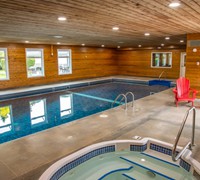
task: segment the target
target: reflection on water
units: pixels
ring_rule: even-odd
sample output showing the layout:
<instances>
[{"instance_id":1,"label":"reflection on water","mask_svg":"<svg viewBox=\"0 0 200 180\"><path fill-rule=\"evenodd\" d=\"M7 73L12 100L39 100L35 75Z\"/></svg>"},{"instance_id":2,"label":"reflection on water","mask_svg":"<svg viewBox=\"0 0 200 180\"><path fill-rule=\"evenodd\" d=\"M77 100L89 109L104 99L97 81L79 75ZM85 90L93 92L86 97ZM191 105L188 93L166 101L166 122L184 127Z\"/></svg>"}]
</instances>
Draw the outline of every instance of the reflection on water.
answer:
<instances>
[{"instance_id":1,"label":"reflection on water","mask_svg":"<svg viewBox=\"0 0 200 180\"><path fill-rule=\"evenodd\" d=\"M69 94L65 95L61 95L60 98L60 114L61 118L65 118L70 116L73 115L72 104L72 96L73 98L72 94Z\"/></svg>"},{"instance_id":2,"label":"reflection on water","mask_svg":"<svg viewBox=\"0 0 200 180\"><path fill-rule=\"evenodd\" d=\"M0 134L6 133L12 131L12 109L11 104L10 106L6 106L0 107Z\"/></svg>"},{"instance_id":3,"label":"reflection on water","mask_svg":"<svg viewBox=\"0 0 200 180\"><path fill-rule=\"evenodd\" d=\"M110 102L103 102L99 100L73 94L67 93L63 91L61 92L51 93L43 95L22 98L6 101L0 103L0 143L6 142L21 137L59 125L65 123L99 112L104 110L110 108Z\"/></svg>"},{"instance_id":4,"label":"reflection on water","mask_svg":"<svg viewBox=\"0 0 200 180\"><path fill-rule=\"evenodd\" d=\"M33 126L37 126L48 122L46 116L47 115L46 110L46 99L43 99L41 100L30 101L29 103L30 105L30 109L31 125Z\"/></svg>"}]
</instances>

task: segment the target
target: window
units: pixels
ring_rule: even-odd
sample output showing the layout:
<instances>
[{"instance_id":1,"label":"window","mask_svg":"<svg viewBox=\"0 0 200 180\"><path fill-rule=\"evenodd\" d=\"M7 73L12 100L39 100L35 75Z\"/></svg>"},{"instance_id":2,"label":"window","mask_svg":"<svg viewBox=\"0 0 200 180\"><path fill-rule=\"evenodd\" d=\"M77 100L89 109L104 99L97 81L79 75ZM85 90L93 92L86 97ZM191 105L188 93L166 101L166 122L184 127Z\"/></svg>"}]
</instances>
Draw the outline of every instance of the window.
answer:
<instances>
[{"instance_id":1,"label":"window","mask_svg":"<svg viewBox=\"0 0 200 180\"><path fill-rule=\"evenodd\" d=\"M72 108L72 95L70 94L66 94L68 95L61 95L60 98L60 115L62 119L70 116L73 115Z\"/></svg>"},{"instance_id":2,"label":"window","mask_svg":"<svg viewBox=\"0 0 200 180\"><path fill-rule=\"evenodd\" d=\"M26 49L26 57L27 71L28 77L37 77L44 76L44 71L43 54L43 49Z\"/></svg>"},{"instance_id":3,"label":"window","mask_svg":"<svg viewBox=\"0 0 200 180\"><path fill-rule=\"evenodd\" d=\"M12 123L12 111L11 104L10 106L6 106L0 107L0 134L2 134L10 132L13 130Z\"/></svg>"},{"instance_id":4,"label":"window","mask_svg":"<svg viewBox=\"0 0 200 180\"><path fill-rule=\"evenodd\" d=\"M151 63L151 67L160 68L171 68L172 66L172 53L170 52L153 52L152 55Z\"/></svg>"},{"instance_id":5,"label":"window","mask_svg":"<svg viewBox=\"0 0 200 180\"><path fill-rule=\"evenodd\" d=\"M0 48L0 80L7 80L9 79L8 66L7 50L6 48L5 48Z\"/></svg>"},{"instance_id":6,"label":"window","mask_svg":"<svg viewBox=\"0 0 200 180\"><path fill-rule=\"evenodd\" d=\"M31 124L32 126L36 126L40 125L45 124L47 123L46 112L46 100L44 99L40 100L31 101L29 102L30 106L30 112L31 120Z\"/></svg>"},{"instance_id":7,"label":"window","mask_svg":"<svg viewBox=\"0 0 200 180\"><path fill-rule=\"evenodd\" d=\"M71 74L72 72L71 57L71 50L64 50L58 49L58 69L59 75L66 74Z\"/></svg>"}]
</instances>

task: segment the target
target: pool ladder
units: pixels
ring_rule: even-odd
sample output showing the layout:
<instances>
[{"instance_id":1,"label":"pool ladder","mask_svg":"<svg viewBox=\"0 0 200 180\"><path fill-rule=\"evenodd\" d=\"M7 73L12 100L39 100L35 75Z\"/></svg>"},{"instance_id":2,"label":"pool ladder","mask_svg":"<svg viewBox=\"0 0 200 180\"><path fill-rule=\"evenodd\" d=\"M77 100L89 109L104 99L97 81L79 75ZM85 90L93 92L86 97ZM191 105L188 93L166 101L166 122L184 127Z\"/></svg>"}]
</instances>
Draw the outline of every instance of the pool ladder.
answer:
<instances>
[{"instance_id":1,"label":"pool ladder","mask_svg":"<svg viewBox=\"0 0 200 180\"><path fill-rule=\"evenodd\" d=\"M174 143L172 151L172 159L173 161L177 161L180 158L187 148L189 148L191 150L194 145L195 129L196 114L196 110L195 107L191 107L186 113L183 121L180 128ZM193 111L193 118L192 129L192 133L191 142L189 141L183 149L177 154L177 151L176 151L178 143L184 127L187 119L188 119L188 117L191 111Z\"/></svg>"},{"instance_id":2,"label":"pool ladder","mask_svg":"<svg viewBox=\"0 0 200 180\"><path fill-rule=\"evenodd\" d=\"M122 102L124 99L125 109L126 111L127 109L127 96L130 94L132 97L132 106L133 108L134 100L134 94L132 92L128 92L125 94L119 94L114 101L111 106L112 108L113 106L121 96L122 98L118 104Z\"/></svg>"}]
</instances>

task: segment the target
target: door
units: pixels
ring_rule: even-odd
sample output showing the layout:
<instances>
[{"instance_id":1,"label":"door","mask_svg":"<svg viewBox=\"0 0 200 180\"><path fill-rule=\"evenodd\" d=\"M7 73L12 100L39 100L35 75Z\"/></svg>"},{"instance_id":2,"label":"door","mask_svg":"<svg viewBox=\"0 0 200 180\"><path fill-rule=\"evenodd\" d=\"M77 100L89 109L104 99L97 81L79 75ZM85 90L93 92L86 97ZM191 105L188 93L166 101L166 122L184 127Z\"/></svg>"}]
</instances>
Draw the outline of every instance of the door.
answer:
<instances>
[{"instance_id":1,"label":"door","mask_svg":"<svg viewBox=\"0 0 200 180\"><path fill-rule=\"evenodd\" d=\"M186 52L182 52L181 54L180 65L180 77L185 77L186 68L185 64L186 62Z\"/></svg>"}]
</instances>

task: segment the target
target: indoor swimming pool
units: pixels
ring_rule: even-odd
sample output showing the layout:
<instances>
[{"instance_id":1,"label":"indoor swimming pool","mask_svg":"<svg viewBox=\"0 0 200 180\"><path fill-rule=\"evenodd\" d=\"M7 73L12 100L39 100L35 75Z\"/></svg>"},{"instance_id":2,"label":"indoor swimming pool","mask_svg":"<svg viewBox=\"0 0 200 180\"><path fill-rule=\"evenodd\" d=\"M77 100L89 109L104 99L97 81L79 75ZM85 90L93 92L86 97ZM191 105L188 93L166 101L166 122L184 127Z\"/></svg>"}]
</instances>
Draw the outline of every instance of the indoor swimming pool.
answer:
<instances>
[{"instance_id":1,"label":"indoor swimming pool","mask_svg":"<svg viewBox=\"0 0 200 180\"><path fill-rule=\"evenodd\" d=\"M71 87L70 89L47 93L42 90L42 94L37 95L37 94L29 96L23 97L18 97L13 99L9 99L5 100L0 103L0 143L3 143L9 141L31 134L56 126L73 121L77 119L97 113L111 108L114 101L117 96L122 93L130 92L134 93L135 99L142 98L151 94L159 92L164 90L169 87L163 86L150 86L142 84L136 84L128 82L108 82L94 85L78 87L78 86ZM120 102L114 103L114 107L121 104ZM128 97L128 101L132 101L131 97Z\"/></svg>"}]
</instances>

